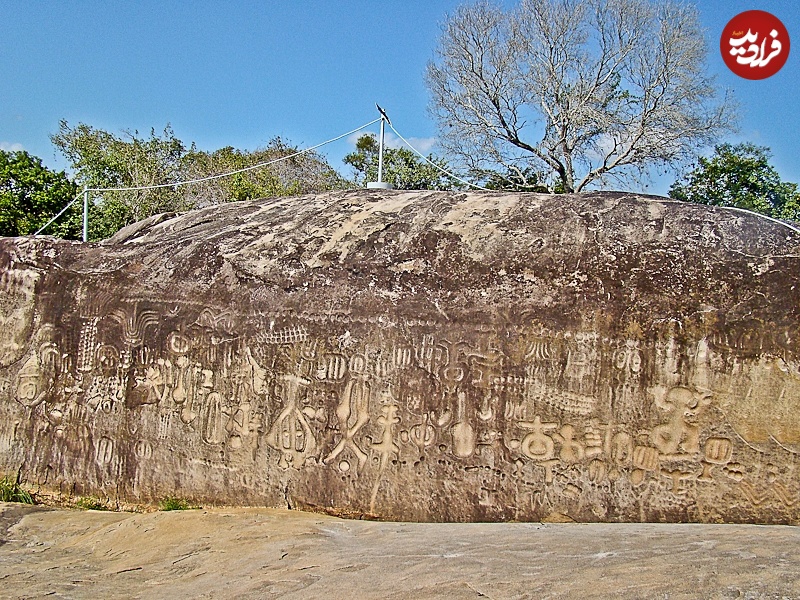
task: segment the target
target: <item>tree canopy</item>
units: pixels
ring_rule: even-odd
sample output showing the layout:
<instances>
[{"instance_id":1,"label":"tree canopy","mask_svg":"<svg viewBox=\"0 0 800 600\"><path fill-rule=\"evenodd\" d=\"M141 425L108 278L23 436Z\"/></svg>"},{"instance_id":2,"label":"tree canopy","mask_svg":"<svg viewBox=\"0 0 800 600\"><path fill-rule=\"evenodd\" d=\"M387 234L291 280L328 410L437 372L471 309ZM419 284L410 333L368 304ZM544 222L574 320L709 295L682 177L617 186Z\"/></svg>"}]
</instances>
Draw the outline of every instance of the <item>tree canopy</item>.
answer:
<instances>
[{"instance_id":1,"label":"tree canopy","mask_svg":"<svg viewBox=\"0 0 800 600\"><path fill-rule=\"evenodd\" d=\"M230 201L299 194L345 187L347 182L319 155L310 151L293 157L299 150L279 138L273 138L265 148L250 152L227 147L211 152L198 150L194 144L187 145L177 137L168 124L160 134L153 129L148 136L141 136L138 131L125 131L118 135L81 123L73 127L62 119L58 133L51 136L52 142L71 164L76 183L82 188L138 188L160 186L153 189L110 190L94 194L90 208L89 239L100 239L110 236L126 225L160 212L175 212ZM189 185L174 186L170 184L192 180L203 180ZM240 171L227 177L215 178L211 176Z\"/></svg>"},{"instance_id":2,"label":"tree canopy","mask_svg":"<svg viewBox=\"0 0 800 600\"><path fill-rule=\"evenodd\" d=\"M55 172L42 165L42 160L23 151L8 152L0 150L0 236L15 236L33 234L77 196L78 192L77 186L71 182L64 172ZM47 232L61 237L76 239L80 237L81 230L79 202L57 222Z\"/></svg>"},{"instance_id":3,"label":"tree canopy","mask_svg":"<svg viewBox=\"0 0 800 600\"><path fill-rule=\"evenodd\" d=\"M472 170L491 168L543 171L550 178L552 188L570 192L613 180L641 179L654 166L672 166L690 158L733 126L735 109L727 98L719 99L711 77L705 73L706 47L696 8L676 0L523 0L516 8L507 11L484 0L460 8L444 23L435 58L427 68L427 84L432 95L431 110L439 123L441 145Z\"/></svg>"},{"instance_id":4,"label":"tree canopy","mask_svg":"<svg viewBox=\"0 0 800 600\"><path fill-rule=\"evenodd\" d=\"M445 160L429 155L428 160L435 164L421 160L413 151L403 148L393 149L384 147L383 180L393 185L396 189L417 190L423 189L434 190L450 190L457 186L457 181L445 174L442 170L450 170ZM355 183L360 186L377 179L379 156L379 144L374 134L366 134L359 137L356 143L356 151L345 156L344 162L353 167Z\"/></svg>"},{"instance_id":5,"label":"tree canopy","mask_svg":"<svg viewBox=\"0 0 800 600\"><path fill-rule=\"evenodd\" d=\"M670 197L680 200L710 205L742 208L778 218L800 220L800 195L797 184L782 181L777 171L770 163L771 154L769 148L746 143L717 145L713 156L709 158L700 157L693 169L671 186L669 193Z\"/></svg>"}]
</instances>

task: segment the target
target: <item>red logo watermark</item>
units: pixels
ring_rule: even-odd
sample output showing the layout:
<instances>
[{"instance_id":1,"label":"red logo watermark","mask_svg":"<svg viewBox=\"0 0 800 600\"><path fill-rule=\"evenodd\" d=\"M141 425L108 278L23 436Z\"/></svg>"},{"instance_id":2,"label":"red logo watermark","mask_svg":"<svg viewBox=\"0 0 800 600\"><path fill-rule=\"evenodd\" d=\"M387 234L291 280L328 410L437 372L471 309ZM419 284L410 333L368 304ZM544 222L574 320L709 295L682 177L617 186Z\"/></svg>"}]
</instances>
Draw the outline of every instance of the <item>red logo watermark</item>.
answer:
<instances>
[{"instance_id":1,"label":"red logo watermark","mask_svg":"<svg viewBox=\"0 0 800 600\"><path fill-rule=\"evenodd\" d=\"M782 22L776 17L768 12L757 10L750 10L737 15L724 27L720 40L720 50L724 61L734 73L746 79L757 80L768 78L778 72L787 61L790 48L789 34Z\"/></svg>"}]
</instances>

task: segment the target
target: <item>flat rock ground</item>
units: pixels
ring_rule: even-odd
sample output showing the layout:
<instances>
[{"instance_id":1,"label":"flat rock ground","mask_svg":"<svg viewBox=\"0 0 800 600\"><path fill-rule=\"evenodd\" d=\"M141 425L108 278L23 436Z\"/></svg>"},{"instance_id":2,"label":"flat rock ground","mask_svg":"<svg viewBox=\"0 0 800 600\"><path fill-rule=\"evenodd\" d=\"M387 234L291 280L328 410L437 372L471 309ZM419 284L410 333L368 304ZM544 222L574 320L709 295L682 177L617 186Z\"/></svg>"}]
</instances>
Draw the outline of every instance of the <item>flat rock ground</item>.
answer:
<instances>
[{"instance_id":1,"label":"flat rock ground","mask_svg":"<svg viewBox=\"0 0 800 600\"><path fill-rule=\"evenodd\" d=\"M488 598L493 599L600 598L800 598L800 528L777 526L656 524L568 524L516 523L494 524L432 524L350 521L322 515L274 509L204 509L170 512L132 513L68 510L0 503L0 598L329 598Z\"/></svg>"}]
</instances>

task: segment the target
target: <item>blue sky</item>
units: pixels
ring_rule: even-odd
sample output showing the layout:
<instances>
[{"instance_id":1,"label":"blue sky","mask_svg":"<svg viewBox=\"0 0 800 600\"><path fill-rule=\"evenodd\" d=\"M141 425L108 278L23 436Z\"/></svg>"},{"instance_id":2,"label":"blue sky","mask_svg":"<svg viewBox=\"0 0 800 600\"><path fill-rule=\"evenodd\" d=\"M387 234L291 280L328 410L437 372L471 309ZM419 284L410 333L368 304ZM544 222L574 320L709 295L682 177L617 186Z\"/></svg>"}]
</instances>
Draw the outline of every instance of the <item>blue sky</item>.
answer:
<instances>
[{"instance_id":1,"label":"blue sky","mask_svg":"<svg viewBox=\"0 0 800 600\"><path fill-rule=\"evenodd\" d=\"M66 166L48 140L62 118L73 124L82 122L117 133L124 129L161 130L170 122L178 137L209 151L228 145L253 151L277 135L300 147L316 144L377 118L374 102L384 105L398 130L425 151L435 151L436 125L427 113L428 97L424 82L425 64L433 57L442 21L463 2L454 0L386 2L361 0L231 2L150 0L136 2L0 0L0 149L23 149L42 158L46 165L61 169ZM780 73L762 82L742 79L728 71L718 52L721 28L737 13L753 9L767 10L782 19L795 43L800 44L800 3L715 0L697 3L708 40L710 72L716 75L721 88L731 90L741 105L740 132L727 141L747 141L771 147L774 163L784 180L800 182L800 112L795 98L800 87L799 45L792 53ZM352 149L352 142L342 141L321 149L332 165L347 173L342 157ZM657 180L647 191L665 194L674 176Z\"/></svg>"}]
</instances>

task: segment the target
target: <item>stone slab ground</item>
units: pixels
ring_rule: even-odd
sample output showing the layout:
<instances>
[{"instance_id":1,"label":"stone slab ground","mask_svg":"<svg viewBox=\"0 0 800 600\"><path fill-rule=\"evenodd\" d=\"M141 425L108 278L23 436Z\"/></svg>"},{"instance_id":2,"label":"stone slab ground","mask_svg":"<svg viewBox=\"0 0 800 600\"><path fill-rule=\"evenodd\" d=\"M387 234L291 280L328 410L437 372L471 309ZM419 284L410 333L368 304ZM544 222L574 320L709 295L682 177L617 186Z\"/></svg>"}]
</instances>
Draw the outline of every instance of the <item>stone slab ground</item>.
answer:
<instances>
[{"instance_id":1,"label":"stone slab ground","mask_svg":"<svg viewBox=\"0 0 800 600\"><path fill-rule=\"evenodd\" d=\"M352 521L297 511L246 508L137 513L82 511L0 504L0 598L246 598L325 599L488 598L493 600L563 598L800 598L800 528L781 526L678 524L465 523L444 524Z\"/></svg>"}]
</instances>

